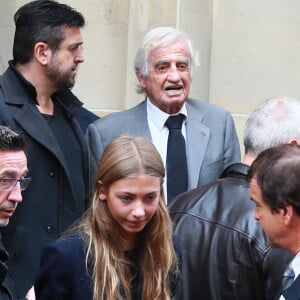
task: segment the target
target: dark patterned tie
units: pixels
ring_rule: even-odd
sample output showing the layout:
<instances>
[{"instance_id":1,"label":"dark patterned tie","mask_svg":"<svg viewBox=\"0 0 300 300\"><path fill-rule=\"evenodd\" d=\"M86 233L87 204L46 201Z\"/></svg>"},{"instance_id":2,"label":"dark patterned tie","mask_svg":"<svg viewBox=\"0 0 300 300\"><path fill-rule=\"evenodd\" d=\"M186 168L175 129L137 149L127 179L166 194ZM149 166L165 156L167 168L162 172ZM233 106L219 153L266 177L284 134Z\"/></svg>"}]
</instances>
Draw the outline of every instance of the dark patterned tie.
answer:
<instances>
[{"instance_id":1,"label":"dark patterned tie","mask_svg":"<svg viewBox=\"0 0 300 300\"><path fill-rule=\"evenodd\" d=\"M289 264L285 271L283 275L281 286L281 290L280 294L283 294L292 284L294 280L295 274L291 266Z\"/></svg>"},{"instance_id":2,"label":"dark patterned tie","mask_svg":"<svg viewBox=\"0 0 300 300\"><path fill-rule=\"evenodd\" d=\"M185 140L183 136L181 131L182 123L185 118L184 114L179 114L174 116L170 116L165 123L167 128L169 129L169 133L167 149L166 170L167 168L167 196L168 204L176 196L181 193L187 190L188 184L187 164L186 155Z\"/></svg>"}]
</instances>

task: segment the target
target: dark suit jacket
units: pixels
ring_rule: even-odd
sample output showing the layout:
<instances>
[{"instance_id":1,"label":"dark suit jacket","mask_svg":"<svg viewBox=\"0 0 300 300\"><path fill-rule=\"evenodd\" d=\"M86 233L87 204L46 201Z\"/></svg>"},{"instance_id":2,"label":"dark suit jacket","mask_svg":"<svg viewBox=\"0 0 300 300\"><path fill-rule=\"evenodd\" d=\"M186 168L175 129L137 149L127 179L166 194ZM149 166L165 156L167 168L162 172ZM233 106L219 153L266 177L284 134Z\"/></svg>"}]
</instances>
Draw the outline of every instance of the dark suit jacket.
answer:
<instances>
[{"instance_id":1,"label":"dark suit jacket","mask_svg":"<svg viewBox=\"0 0 300 300\"><path fill-rule=\"evenodd\" d=\"M30 185L27 190L23 192L23 200L10 220L9 224L3 231L3 242L10 255L9 270L16 286L17 297L23 296L32 285L39 265L39 257L42 250L49 242L58 238L65 229L82 215L89 203L89 196L91 183L89 153L83 130L86 126L86 120L82 121L74 116L80 113L91 120L96 116L86 110L82 110L82 103L68 90L57 93L56 97L68 119L71 127L78 142L82 156L85 189L86 199L74 192L74 187L71 179L73 175L69 170L65 156L56 137L44 118L38 110L33 95L35 91L34 87L22 81L20 75L13 70L13 66L10 66L0 79L0 124L5 125L25 136L29 173L32 178ZM69 157L72 159L72 152Z\"/></svg>"},{"instance_id":2,"label":"dark suit jacket","mask_svg":"<svg viewBox=\"0 0 300 300\"><path fill-rule=\"evenodd\" d=\"M229 112L218 106L204 102L189 99L185 102L188 115L188 119L186 127L186 147L188 170L188 184L189 190L217 179L225 167L235 162L240 162L240 148L233 120ZM129 134L143 136L151 140L150 130L148 126L146 101L143 102L132 108L124 111L108 115L94 122L88 127L87 134L88 142L96 162L99 162L105 147L110 141L114 137L121 134Z\"/></svg>"},{"instance_id":3,"label":"dark suit jacket","mask_svg":"<svg viewBox=\"0 0 300 300\"><path fill-rule=\"evenodd\" d=\"M285 298L285 300L300 300L300 275L298 275L298 276L293 283L283 294L283 295Z\"/></svg>"}]
</instances>

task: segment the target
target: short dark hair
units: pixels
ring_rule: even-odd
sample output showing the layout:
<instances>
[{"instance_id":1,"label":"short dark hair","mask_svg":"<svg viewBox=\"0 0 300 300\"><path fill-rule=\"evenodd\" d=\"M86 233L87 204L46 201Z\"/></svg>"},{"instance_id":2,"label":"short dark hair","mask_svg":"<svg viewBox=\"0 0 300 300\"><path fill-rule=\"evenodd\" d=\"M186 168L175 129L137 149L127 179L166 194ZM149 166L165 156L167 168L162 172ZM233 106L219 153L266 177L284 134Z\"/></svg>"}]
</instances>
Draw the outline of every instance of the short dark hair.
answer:
<instances>
[{"instance_id":1,"label":"short dark hair","mask_svg":"<svg viewBox=\"0 0 300 300\"><path fill-rule=\"evenodd\" d=\"M61 4L55 1L49 0L37 0L27 3L18 9L14 16L15 27L16 25L13 48L13 58L15 62L22 64L28 63L32 58L34 46L37 42L44 42L49 45L50 49L54 52L58 49L61 42L65 37L65 28L70 27L82 27L86 24L83 15L71 7L65 4Z\"/></svg>"},{"instance_id":2,"label":"short dark hair","mask_svg":"<svg viewBox=\"0 0 300 300\"><path fill-rule=\"evenodd\" d=\"M285 144L267 149L259 154L250 167L247 177L249 181L254 178L255 178L260 189L264 202L270 207L272 211L276 212L288 204L292 205L298 215L300 216L300 180L299 176L300 172L300 146L293 144Z\"/></svg>"},{"instance_id":3,"label":"short dark hair","mask_svg":"<svg viewBox=\"0 0 300 300\"><path fill-rule=\"evenodd\" d=\"M17 133L9 128L5 126L0 125L0 151L9 150L14 151L18 150L22 150L25 151L25 141L24 136Z\"/></svg>"}]
</instances>

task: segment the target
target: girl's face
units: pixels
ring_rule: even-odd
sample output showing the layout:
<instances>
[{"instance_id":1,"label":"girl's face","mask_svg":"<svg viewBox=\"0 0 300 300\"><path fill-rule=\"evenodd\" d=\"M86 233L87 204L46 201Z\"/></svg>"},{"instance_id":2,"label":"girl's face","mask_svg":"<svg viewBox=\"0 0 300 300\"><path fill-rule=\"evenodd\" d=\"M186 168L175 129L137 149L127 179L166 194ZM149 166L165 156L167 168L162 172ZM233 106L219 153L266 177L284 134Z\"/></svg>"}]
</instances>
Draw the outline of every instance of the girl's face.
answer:
<instances>
[{"instance_id":1,"label":"girl's face","mask_svg":"<svg viewBox=\"0 0 300 300\"><path fill-rule=\"evenodd\" d=\"M99 192L100 199L106 199L102 201L107 201L107 205L114 220L119 224L121 237L128 242L133 241L138 233L143 230L146 225L151 219L157 210L159 203L161 188L161 178L143 174L132 178L127 178L116 181L109 186L109 188L103 191L100 187L100 194Z\"/></svg>"}]
</instances>

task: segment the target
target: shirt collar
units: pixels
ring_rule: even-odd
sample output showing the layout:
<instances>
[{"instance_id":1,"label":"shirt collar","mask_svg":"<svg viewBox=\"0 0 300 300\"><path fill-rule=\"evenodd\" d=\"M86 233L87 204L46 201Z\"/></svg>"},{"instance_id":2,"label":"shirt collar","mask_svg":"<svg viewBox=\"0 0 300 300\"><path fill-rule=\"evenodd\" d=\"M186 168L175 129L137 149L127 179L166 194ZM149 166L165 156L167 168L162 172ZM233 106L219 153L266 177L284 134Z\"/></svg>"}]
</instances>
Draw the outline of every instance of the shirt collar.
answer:
<instances>
[{"instance_id":1,"label":"shirt collar","mask_svg":"<svg viewBox=\"0 0 300 300\"><path fill-rule=\"evenodd\" d=\"M292 263L290 263L293 269L296 276L298 276L300 273L300 252L298 252L291 262Z\"/></svg>"},{"instance_id":2,"label":"shirt collar","mask_svg":"<svg viewBox=\"0 0 300 300\"><path fill-rule=\"evenodd\" d=\"M147 115L148 117L159 130L161 130L165 127L165 123L168 118L170 115L166 113L161 110L156 106L152 104L152 103L147 96ZM184 122L185 123L188 117L187 114L186 104L184 102L184 104L180 110L177 114L182 113L186 118Z\"/></svg>"}]
</instances>

